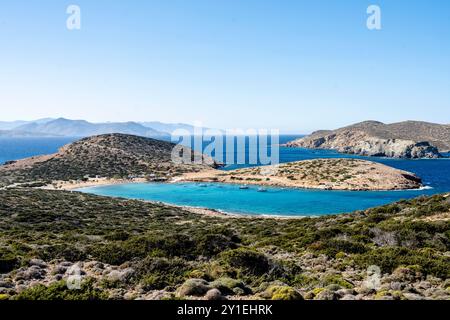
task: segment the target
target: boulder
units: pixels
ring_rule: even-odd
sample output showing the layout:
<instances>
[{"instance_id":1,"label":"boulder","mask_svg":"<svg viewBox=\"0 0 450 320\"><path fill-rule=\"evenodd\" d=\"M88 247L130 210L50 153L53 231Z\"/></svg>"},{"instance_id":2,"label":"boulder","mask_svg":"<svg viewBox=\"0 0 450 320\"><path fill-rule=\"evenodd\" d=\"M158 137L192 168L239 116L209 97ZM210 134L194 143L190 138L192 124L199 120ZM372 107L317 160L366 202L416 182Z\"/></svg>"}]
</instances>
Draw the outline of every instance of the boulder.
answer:
<instances>
[{"instance_id":1,"label":"boulder","mask_svg":"<svg viewBox=\"0 0 450 320\"><path fill-rule=\"evenodd\" d=\"M338 295L334 292L327 289L325 289L321 291L314 297L314 300L338 300Z\"/></svg>"},{"instance_id":2,"label":"boulder","mask_svg":"<svg viewBox=\"0 0 450 320\"><path fill-rule=\"evenodd\" d=\"M225 297L223 297L221 292L217 289L214 288L209 290L208 291L205 296L205 299L208 300L225 300Z\"/></svg>"},{"instance_id":3,"label":"boulder","mask_svg":"<svg viewBox=\"0 0 450 320\"><path fill-rule=\"evenodd\" d=\"M251 294L251 289L246 286L242 281L237 280L227 277L221 277L223 278L219 278L214 281L210 283L210 286L219 290L224 295L240 295Z\"/></svg>"},{"instance_id":4,"label":"boulder","mask_svg":"<svg viewBox=\"0 0 450 320\"><path fill-rule=\"evenodd\" d=\"M204 296L211 288L209 284L206 280L202 279L188 279L181 285L177 291L177 295L180 297L189 296Z\"/></svg>"}]
</instances>

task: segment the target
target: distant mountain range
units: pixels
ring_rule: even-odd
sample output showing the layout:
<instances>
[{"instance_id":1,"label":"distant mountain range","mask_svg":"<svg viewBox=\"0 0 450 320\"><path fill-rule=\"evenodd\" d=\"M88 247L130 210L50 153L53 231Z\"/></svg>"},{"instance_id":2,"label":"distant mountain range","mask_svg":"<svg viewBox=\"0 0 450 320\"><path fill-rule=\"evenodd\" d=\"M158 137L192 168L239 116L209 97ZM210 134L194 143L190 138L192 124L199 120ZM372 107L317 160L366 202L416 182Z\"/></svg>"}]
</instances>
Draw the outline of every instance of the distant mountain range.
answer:
<instances>
[{"instance_id":1,"label":"distant mountain range","mask_svg":"<svg viewBox=\"0 0 450 320\"><path fill-rule=\"evenodd\" d=\"M174 130L181 129L187 130L190 134L194 132L194 126L187 124L180 123L176 124L172 124L159 122L115 122L93 123L83 120L73 120L62 118L55 119L51 118L46 118L33 121L24 121L0 122L0 136L7 137L41 137L56 136L63 137L85 137L104 134L114 133L118 133L157 138L166 140L170 139L170 135Z\"/></svg>"}]
</instances>

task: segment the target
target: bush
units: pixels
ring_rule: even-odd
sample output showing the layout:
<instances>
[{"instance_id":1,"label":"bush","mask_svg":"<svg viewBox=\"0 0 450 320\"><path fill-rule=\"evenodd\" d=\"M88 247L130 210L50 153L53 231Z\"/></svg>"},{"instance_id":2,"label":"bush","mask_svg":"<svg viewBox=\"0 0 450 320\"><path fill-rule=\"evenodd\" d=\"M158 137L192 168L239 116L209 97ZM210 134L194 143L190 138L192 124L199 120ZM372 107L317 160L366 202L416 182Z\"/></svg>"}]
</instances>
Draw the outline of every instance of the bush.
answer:
<instances>
[{"instance_id":1,"label":"bush","mask_svg":"<svg viewBox=\"0 0 450 320\"><path fill-rule=\"evenodd\" d=\"M97 245L89 250L91 255L98 261L113 265L120 265L126 262L131 260L135 257L145 256L145 249L143 252L140 247L130 247L126 245L113 243L104 245L101 246Z\"/></svg>"},{"instance_id":2,"label":"bush","mask_svg":"<svg viewBox=\"0 0 450 320\"><path fill-rule=\"evenodd\" d=\"M313 288L318 285L319 281L316 277L309 276L304 274L300 274L295 276L292 282L293 285L304 288Z\"/></svg>"},{"instance_id":3,"label":"bush","mask_svg":"<svg viewBox=\"0 0 450 320\"><path fill-rule=\"evenodd\" d=\"M173 286L178 284L185 280L191 270L188 265L183 259L177 258L172 259L153 257L149 256L138 263L136 267L137 275L141 279L141 283L145 290L161 290L168 286Z\"/></svg>"},{"instance_id":4,"label":"bush","mask_svg":"<svg viewBox=\"0 0 450 320\"><path fill-rule=\"evenodd\" d=\"M203 255L208 257L212 257L226 250L231 249L236 249L237 245L228 237L224 235L220 234L208 234L203 236L198 240L197 245L197 250L198 254Z\"/></svg>"},{"instance_id":5,"label":"bush","mask_svg":"<svg viewBox=\"0 0 450 320\"><path fill-rule=\"evenodd\" d=\"M297 291L293 288L288 286L269 286L266 290L262 295L263 298L274 300L303 300L303 296Z\"/></svg>"},{"instance_id":6,"label":"bush","mask_svg":"<svg viewBox=\"0 0 450 320\"><path fill-rule=\"evenodd\" d=\"M123 231L115 231L105 236L105 239L112 241L124 241L128 239L129 239L130 235L127 232Z\"/></svg>"},{"instance_id":7,"label":"bush","mask_svg":"<svg viewBox=\"0 0 450 320\"><path fill-rule=\"evenodd\" d=\"M208 282L202 279L188 279L178 289L178 296L182 297L187 296L204 296L211 288L208 283Z\"/></svg>"},{"instance_id":8,"label":"bush","mask_svg":"<svg viewBox=\"0 0 450 320\"><path fill-rule=\"evenodd\" d=\"M10 296L6 294L0 294L0 301L2 301L9 300Z\"/></svg>"},{"instance_id":9,"label":"bush","mask_svg":"<svg viewBox=\"0 0 450 320\"><path fill-rule=\"evenodd\" d=\"M251 290L241 281L237 280L227 277L222 277L217 279L211 283L211 287L217 289L224 295L244 294L250 294Z\"/></svg>"},{"instance_id":10,"label":"bush","mask_svg":"<svg viewBox=\"0 0 450 320\"><path fill-rule=\"evenodd\" d=\"M450 278L450 258L439 254L431 249L412 250L401 247L385 247L375 249L363 254L355 256L354 260L356 263L365 268L374 265L380 267L383 273L392 273L398 266L405 266L416 265L424 275L432 275L444 279Z\"/></svg>"},{"instance_id":11,"label":"bush","mask_svg":"<svg viewBox=\"0 0 450 320\"><path fill-rule=\"evenodd\" d=\"M356 253L363 253L367 251L367 249L365 245L361 243L346 240L330 239L329 240L321 241L310 246L310 248L325 254L330 257L335 257L339 253L355 254Z\"/></svg>"},{"instance_id":12,"label":"bush","mask_svg":"<svg viewBox=\"0 0 450 320\"><path fill-rule=\"evenodd\" d=\"M240 269L244 274L248 274L260 276L264 274L269 272L270 268L270 263L268 258L263 254L256 251L244 248L240 248L238 249L232 250L224 252L222 255L223 260L232 267L235 268Z\"/></svg>"},{"instance_id":13,"label":"bush","mask_svg":"<svg viewBox=\"0 0 450 320\"><path fill-rule=\"evenodd\" d=\"M49 261L55 259L63 259L70 262L74 262L81 261L87 258L86 252L80 250L74 246L68 245L52 245L39 250L38 253L38 257L46 261Z\"/></svg>"},{"instance_id":14,"label":"bush","mask_svg":"<svg viewBox=\"0 0 450 320\"><path fill-rule=\"evenodd\" d=\"M81 284L81 289L77 290L76 289L72 290L68 289L65 281L60 281L52 284L47 287L41 284L27 289L23 291L14 297L17 300L104 300L108 298L107 294L99 289L94 287L94 283L92 279L88 279Z\"/></svg>"},{"instance_id":15,"label":"bush","mask_svg":"<svg viewBox=\"0 0 450 320\"><path fill-rule=\"evenodd\" d=\"M351 283L345 280L341 275L329 274L323 277L322 281L324 285L325 286L330 285L332 284L337 285L343 288L350 289L354 287Z\"/></svg>"},{"instance_id":16,"label":"bush","mask_svg":"<svg viewBox=\"0 0 450 320\"><path fill-rule=\"evenodd\" d=\"M369 210L370 213L373 214L395 214L400 212L401 211L401 207L396 203L392 204L391 204L383 206Z\"/></svg>"},{"instance_id":17,"label":"bush","mask_svg":"<svg viewBox=\"0 0 450 320\"><path fill-rule=\"evenodd\" d=\"M10 251L5 249L0 249L0 273L7 273L13 270L17 267L19 261L17 257Z\"/></svg>"}]
</instances>

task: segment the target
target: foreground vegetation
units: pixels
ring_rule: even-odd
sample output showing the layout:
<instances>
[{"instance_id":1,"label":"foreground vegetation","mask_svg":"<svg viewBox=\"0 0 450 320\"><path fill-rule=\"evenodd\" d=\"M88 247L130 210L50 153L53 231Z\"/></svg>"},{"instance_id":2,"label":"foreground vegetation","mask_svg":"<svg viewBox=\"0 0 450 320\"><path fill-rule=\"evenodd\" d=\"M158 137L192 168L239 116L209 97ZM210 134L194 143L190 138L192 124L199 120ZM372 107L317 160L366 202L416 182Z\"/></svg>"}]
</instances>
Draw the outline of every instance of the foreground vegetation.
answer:
<instances>
[{"instance_id":1,"label":"foreground vegetation","mask_svg":"<svg viewBox=\"0 0 450 320\"><path fill-rule=\"evenodd\" d=\"M239 218L201 215L176 207L130 200L116 199L72 192L29 189L0 190L0 299L166 299L183 298L232 299L248 298L271 299L449 299L450 292L450 197L443 195L414 199L351 214L301 219L270 219L247 217ZM81 277L81 286L75 290L68 290L67 279L74 275Z\"/></svg>"}]
</instances>

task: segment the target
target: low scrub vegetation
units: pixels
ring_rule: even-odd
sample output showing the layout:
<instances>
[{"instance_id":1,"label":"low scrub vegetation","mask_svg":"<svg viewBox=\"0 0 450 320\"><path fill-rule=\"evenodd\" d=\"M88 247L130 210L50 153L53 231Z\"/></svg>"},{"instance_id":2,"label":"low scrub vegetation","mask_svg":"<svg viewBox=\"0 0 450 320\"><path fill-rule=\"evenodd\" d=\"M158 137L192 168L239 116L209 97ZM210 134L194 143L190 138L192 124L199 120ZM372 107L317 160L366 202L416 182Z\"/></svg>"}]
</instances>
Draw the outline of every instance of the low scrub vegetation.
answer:
<instances>
[{"instance_id":1,"label":"low scrub vegetation","mask_svg":"<svg viewBox=\"0 0 450 320\"><path fill-rule=\"evenodd\" d=\"M190 279L198 279L187 284L202 282L205 290L215 289L228 296L254 295L260 298L277 299L300 299L304 297L334 297L330 290L353 290L363 281L368 267L376 264L384 275L391 276L399 267L412 269L423 279L435 279L439 285L450 279L450 220L438 218L450 212L450 200L444 195L416 199L351 214L315 218L293 219L229 218L199 215L180 208L137 201L102 197L72 192L25 189L0 190L0 272L3 282L14 282L28 272L33 259L41 259L47 271L40 279L46 279L54 273L49 266L56 266L62 262L97 262L99 271L86 275L81 290L69 291L60 280L50 281L50 285L38 285L19 292L12 286L0 288L3 299L108 299L121 292L139 292L144 295L161 289L170 295L158 298L174 298L180 294L179 288ZM105 277L106 266L116 266L119 271L130 270L127 276Z\"/></svg>"}]
</instances>

